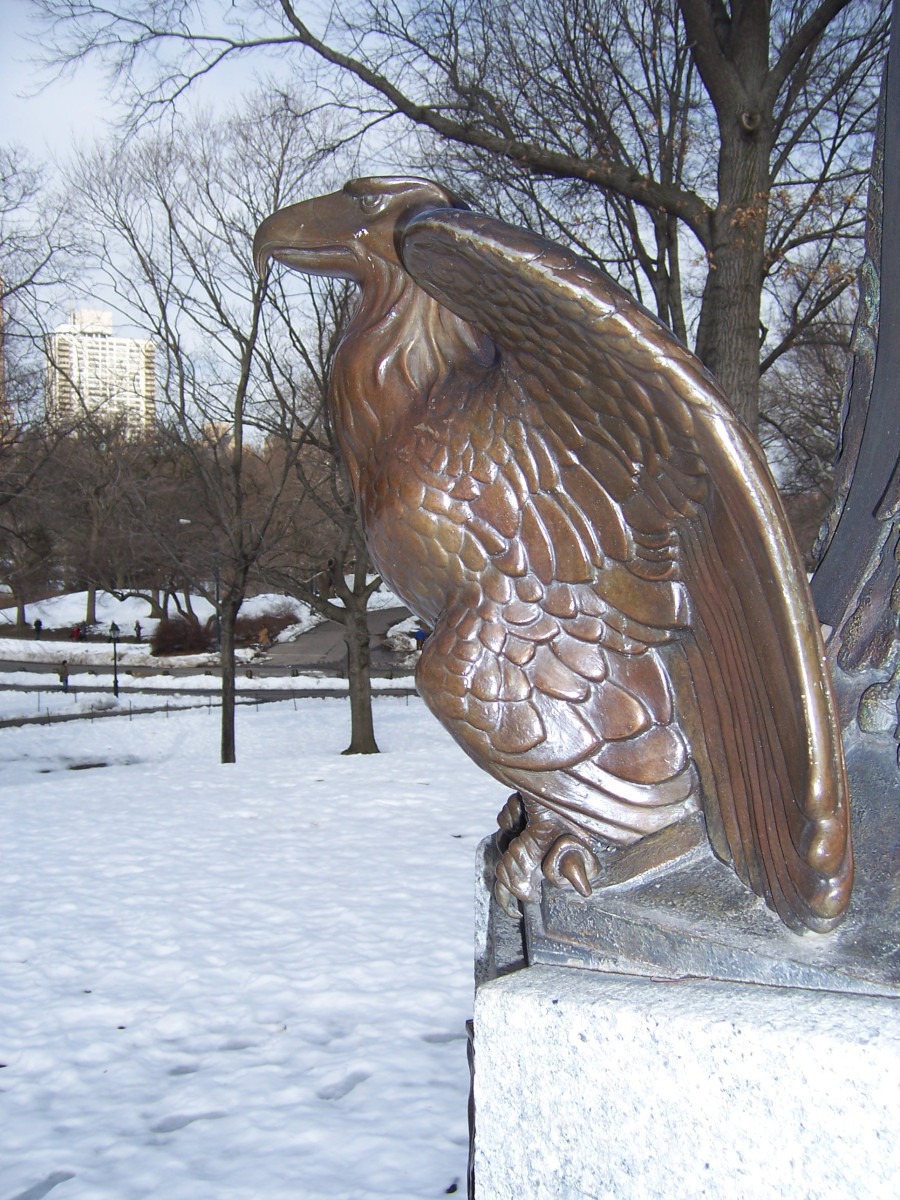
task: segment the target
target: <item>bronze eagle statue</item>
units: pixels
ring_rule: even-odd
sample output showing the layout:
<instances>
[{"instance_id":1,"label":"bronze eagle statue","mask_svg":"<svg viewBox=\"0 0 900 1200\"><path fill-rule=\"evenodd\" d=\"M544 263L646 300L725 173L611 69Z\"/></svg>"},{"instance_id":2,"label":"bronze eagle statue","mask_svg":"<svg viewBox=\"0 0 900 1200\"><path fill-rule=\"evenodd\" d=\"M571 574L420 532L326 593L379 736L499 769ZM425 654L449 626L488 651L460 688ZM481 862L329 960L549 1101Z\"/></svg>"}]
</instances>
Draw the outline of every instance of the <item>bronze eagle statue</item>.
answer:
<instances>
[{"instance_id":1,"label":"bronze eagle statue","mask_svg":"<svg viewBox=\"0 0 900 1200\"><path fill-rule=\"evenodd\" d=\"M513 836L497 869L496 893L506 909L537 897L541 876L587 895L603 881L603 859L703 814L711 848L794 930L829 931L842 918L853 885L847 782L824 648L803 569L773 480L760 452L699 360L603 272L561 245L464 207L444 188L419 178L358 178L336 193L276 211L260 225L253 248L259 272L271 258L299 271L351 280L360 287L359 305L334 357L329 399L373 563L400 599L432 629L418 664L417 685L428 706L473 760L514 791L500 819Z\"/></svg>"}]
</instances>

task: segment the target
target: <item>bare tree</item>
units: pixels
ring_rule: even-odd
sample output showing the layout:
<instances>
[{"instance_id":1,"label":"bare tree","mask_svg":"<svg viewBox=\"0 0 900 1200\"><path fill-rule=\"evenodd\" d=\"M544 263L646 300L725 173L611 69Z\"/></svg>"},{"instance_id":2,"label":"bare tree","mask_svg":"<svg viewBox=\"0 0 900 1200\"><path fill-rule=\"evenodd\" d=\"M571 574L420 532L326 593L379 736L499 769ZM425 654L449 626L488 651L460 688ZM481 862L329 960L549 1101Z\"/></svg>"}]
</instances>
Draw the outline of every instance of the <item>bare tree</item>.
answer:
<instances>
[{"instance_id":1,"label":"bare tree","mask_svg":"<svg viewBox=\"0 0 900 1200\"><path fill-rule=\"evenodd\" d=\"M26 373L13 372L10 379L10 366L18 363L40 335L40 301L47 290L60 282L71 241L61 211L50 202L43 169L32 161L24 149L14 145L0 145L0 347L4 369L0 381L0 394L7 405L35 398L32 386L23 394L16 386L28 378Z\"/></svg>"},{"instance_id":2,"label":"bare tree","mask_svg":"<svg viewBox=\"0 0 900 1200\"><path fill-rule=\"evenodd\" d=\"M46 470L56 447L48 442L40 425L24 430L17 428L0 441L0 580L9 590L16 608L16 623L22 629L27 623L26 606L28 602L46 595L47 587L52 574L54 557L52 473Z\"/></svg>"},{"instance_id":3,"label":"bare tree","mask_svg":"<svg viewBox=\"0 0 900 1200\"><path fill-rule=\"evenodd\" d=\"M834 470L835 448L839 439L841 414L850 359L850 343L853 321L851 306L854 293L848 292L825 314L807 327L802 337L762 378L760 440L776 472L782 494L786 496L816 493L826 500L831 496Z\"/></svg>"},{"instance_id":4,"label":"bare tree","mask_svg":"<svg viewBox=\"0 0 900 1200\"><path fill-rule=\"evenodd\" d=\"M253 447L275 429L289 438L298 432L301 362L288 316L286 295L256 276L251 259L252 232L271 207L289 200L302 172L305 133L297 124L262 106L218 125L207 119L129 145L100 147L77 166L68 187L90 237L90 246L103 279L98 289L159 344L157 413L192 473L191 510L172 514L171 534L157 534L174 557L184 544L183 527L191 526L193 550L204 554L190 564L191 574L219 611L222 661L222 762L234 762L234 629L251 568L268 543L272 517L292 464L288 456L261 481L260 460Z\"/></svg>"},{"instance_id":5,"label":"bare tree","mask_svg":"<svg viewBox=\"0 0 900 1200\"><path fill-rule=\"evenodd\" d=\"M303 349L309 374L309 406L301 452L294 457L291 481L284 490L278 516L281 535L258 563L262 577L303 601L324 617L343 626L347 650L347 667L351 709L351 741L345 753L377 753L371 705L370 638L367 609L369 600L381 584L380 576L373 576L355 502L331 422L327 399L328 375L335 350L352 306L351 288L343 282L330 281L308 282L310 325ZM278 456L290 452L278 439L272 439L268 453Z\"/></svg>"},{"instance_id":6,"label":"bare tree","mask_svg":"<svg viewBox=\"0 0 900 1200\"><path fill-rule=\"evenodd\" d=\"M834 310L808 328L802 341L780 359L762 379L759 438L777 480L793 530L810 572L817 566L814 548L821 524L832 497L835 465L835 448L839 439L842 406L846 388L851 322L841 319L847 310L839 301Z\"/></svg>"},{"instance_id":7,"label":"bare tree","mask_svg":"<svg viewBox=\"0 0 900 1200\"><path fill-rule=\"evenodd\" d=\"M0 577L13 593L17 608L17 624L25 625L25 602L45 590L50 572L53 541L50 526L50 493L47 469L58 450L59 435L43 425L44 359L44 330L50 291L63 280L70 242L62 215L49 199L43 172L19 146L0 146Z\"/></svg>"},{"instance_id":8,"label":"bare tree","mask_svg":"<svg viewBox=\"0 0 900 1200\"><path fill-rule=\"evenodd\" d=\"M772 365L846 286L851 277L845 240L861 232L861 183L867 166L889 4L882 0L653 0L635 7L629 0L466 0L363 0L325 35L316 35L292 0L258 0L244 7L205 5L195 21L182 0L161 0L150 9L134 0L36 0L54 40L57 63L100 55L133 93L136 118L151 116L220 64L239 55L307 50L329 69L336 98L365 125L398 117L448 149L482 195L495 187L504 208L510 192L524 213L614 264L635 284L641 277L660 315L681 336L688 334L695 307L695 347L750 425L757 419L761 326L769 323L764 291L777 294L783 277L800 274L808 281L793 325L762 346L765 365Z\"/></svg>"},{"instance_id":9,"label":"bare tree","mask_svg":"<svg viewBox=\"0 0 900 1200\"><path fill-rule=\"evenodd\" d=\"M146 489L160 466L160 454L153 438L138 439L128 436L127 419L85 409L63 427L66 437L55 421L46 426L48 434L57 436L52 469L42 489L49 498L47 520L52 536L54 561L67 591L86 591L85 624L97 624L96 599L98 589L118 594L141 594L150 599L167 577L157 556L155 561L135 523L129 503L132 491Z\"/></svg>"},{"instance_id":10,"label":"bare tree","mask_svg":"<svg viewBox=\"0 0 900 1200\"><path fill-rule=\"evenodd\" d=\"M249 583L261 560L273 560L292 534L286 514L298 501L298 461L320 441L320 407L326 369L321 347L306 345L316 319L304 320L304 284L287 275L258 279L251 258L253 232L270 210L294 199L316 147L291 108L260 101L225 122L204 118L118 146L100 147L75 169L68 188L89 236L87 246L101 278L95 290L159 344L157 412L164 452L151 477L132 476L126 495L128 512L154 546L153 557L168 563L166 589L174 596L190 582L216 607L221 640L223 705L222 761L234 761L235 623ZM368 726L360 731L358 695L354 692L352 749L374 749L367 669L361 693ZM353 594L342 621L362 617L354 645L368 644L364 600L360 611L357 591L366 592L366 583ZM333 526L330 558L356 564L341 539L359 537ZM316 337L334 338L320 321ZM343 520L355 525L356 515L344 509Z\"/></svg>"}]
</instances>

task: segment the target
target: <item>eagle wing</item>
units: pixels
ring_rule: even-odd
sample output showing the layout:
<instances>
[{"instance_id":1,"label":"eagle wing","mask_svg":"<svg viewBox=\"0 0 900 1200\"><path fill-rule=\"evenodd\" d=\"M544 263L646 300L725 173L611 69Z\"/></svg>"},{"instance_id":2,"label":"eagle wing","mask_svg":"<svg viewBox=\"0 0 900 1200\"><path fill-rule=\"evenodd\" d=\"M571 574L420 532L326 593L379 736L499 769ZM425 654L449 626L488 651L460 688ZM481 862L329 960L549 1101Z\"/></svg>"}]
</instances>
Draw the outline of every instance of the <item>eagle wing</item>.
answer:
<instances>
[{"instance_id":1,"label":"eagle wing","mask_svg":"<svg viewBox=\"0 0 900 1200\"><path fill-rule=\"evenodd\" d=\"M703 787L708 829L714 849L792 927L826 931L839 921L849 899L852 871L847 785L835 711L819 628L799 557L774 483L758 449L729 409L711 375L663 326L593 265L552 242L484 216L450 208L418 215L407 224L399 239L403 265L419 286L498 345L508 394L518 393L539 410L564 487L553 492L553 505L567 505L570 526L587 517L602 548L596 588L636 628L682 631L689 687L697 700L688 734ZM539 450L533 428L512 455L528 456L531 468ZM684 587L689 615L679 614L672 595Z\"/></svg>"}]
</instances>

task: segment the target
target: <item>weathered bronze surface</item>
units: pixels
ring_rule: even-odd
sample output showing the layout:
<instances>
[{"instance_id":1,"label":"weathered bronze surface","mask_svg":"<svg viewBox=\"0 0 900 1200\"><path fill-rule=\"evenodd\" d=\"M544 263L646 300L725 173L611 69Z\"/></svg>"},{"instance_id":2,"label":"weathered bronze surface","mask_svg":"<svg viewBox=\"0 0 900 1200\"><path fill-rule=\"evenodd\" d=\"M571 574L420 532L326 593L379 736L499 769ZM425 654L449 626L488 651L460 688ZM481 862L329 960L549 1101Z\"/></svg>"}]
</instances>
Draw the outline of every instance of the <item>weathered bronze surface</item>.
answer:
<instances>
[{"instance_id":1,"label":"weathered bronze surface","mask_svg":"<svg viewBox=\"0 0 900 1200\"><path fill-rule=\"evenodd\" d=\"M541 880L585 894L691 856L704 841L793 929L830 930L841 920L853 885L846 777L820 632L794 542L765 462L698 360L603 273L559 245L458 206L441 187L417 178L353 180L341 192L276 212L259 227L254 248L260 271L271 257L301 271L351 279L361 286L360 305L336 355L331 382L333 413L374 562L399 597L433 629L420 660L416 682L430 708L474 760L514 791L500 818L509 840L497 870L497 895L506 908L538 898Z\"/></svg>"},{"instance_id":2,"label":"weathered bronze surface","mask_svg":"<svg viewBox=\"0 0 900 1200\"><path fill-rule=\"evenodd\" d=\"M900 199L900 6L893 7L891 42L882 88L868 199L865 254L859 275L859 305L852 338L853 356L846 395L832 506L820 538L820 561L812 582L813 594L821 619L833 627L828 646L831 661L838 666L835 679L842 723L850 736L888 734L894 744L886 753L896 761L900 736L900 397L900 226L895 217Z\"/></svg>"},{"instance_id":3,"label":"weathered bronze surface","mask_svg":"<svg viewBox=\"0 0 900 1200\"><path fill-rule=\"evenodd\" d=\"M847 757L854 836L855 879L852 902L842 923L827 937L799 937L774 918L728 868L702 844L661 870L650 868L630 881L599 889L587 900L572 892L545 886L536 901L524 905L524 923L510 920L497 904L479 906L483 913L476 966L476 983L529 964L563 965L664 979L699 977L820 990L900 996L900 837L900 779L888 739L850 737ZM487 838L482 847L485 880L493 871L500 850Z\"/></svg>"}]
</instances>

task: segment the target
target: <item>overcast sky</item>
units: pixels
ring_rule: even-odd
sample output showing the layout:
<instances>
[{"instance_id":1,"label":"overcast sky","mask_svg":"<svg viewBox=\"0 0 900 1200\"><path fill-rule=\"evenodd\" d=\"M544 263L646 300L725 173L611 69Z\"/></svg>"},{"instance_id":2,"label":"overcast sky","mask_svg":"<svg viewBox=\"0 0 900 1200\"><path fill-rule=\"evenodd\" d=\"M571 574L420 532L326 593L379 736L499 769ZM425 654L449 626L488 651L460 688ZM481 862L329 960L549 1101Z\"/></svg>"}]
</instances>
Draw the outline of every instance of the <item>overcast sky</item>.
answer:
<instances>
[{"instance_id":1,"label":"overcast sky","mask_svg":"<svg viewBox=\"0 0 900 1200\"><path fill-rule=\"evenodd\" d=\"M83 65L63 78L52 82L53 73L34 65L41 49L27 39L34 32L32 0L0 0L0 141L23 144L39 159L66 154L75 141L85 142L102 135L109 124L114 127L118 113L109 100L109 83L101 69ZM296 60L263 53L238 59L220 66L190 91L191 101L218 109L227 107L242 94L252 91L259 79L275 75L287 79ZM329 0L299 0L298 9L313 26L321 26L329 8ZM214 5L210 14L220 12Z\"/></svg>"},{"instance_id":2,"label":"overcast sky","mask_svg":"<svg viewBox=\"0 0 900 1200\"><path fill-rule=\"evenodd\" d=\"M64 157L76 142L85 143L103 135L122 115L109 100L110 85L103 71L92 65L82 65L54 82L53 72L35 65L41 49L28 39L34 31L32 0L0 0L0 140L24 145L37 159ZM221 66L191 92L192 99L215 108L225 107L242 93L253 90L258 73L277 69L278 64L261 55L257 60L237 60L232 66Z\"/></svg>"},{"instance_id":3,"label":"overcast sky","mask_svg":"<svg viewBox=\"0 0 900 1200\"><path fill-rule=\"evenodd\" d=\"M75 139L82 140L102 133L105 120L113 118L114 113L105 97L106 88L101 72L83 66L73 77L50 84L41 92L34 94L41 81L51 78L48 72L37 69L30 61L38 51L25 39L31 28L30 15L33 8L29 0L0 0L0 125L2 141L23 144L36 158L43 159L58 153L64 155Z\"/></svg>"}]
</instances>

